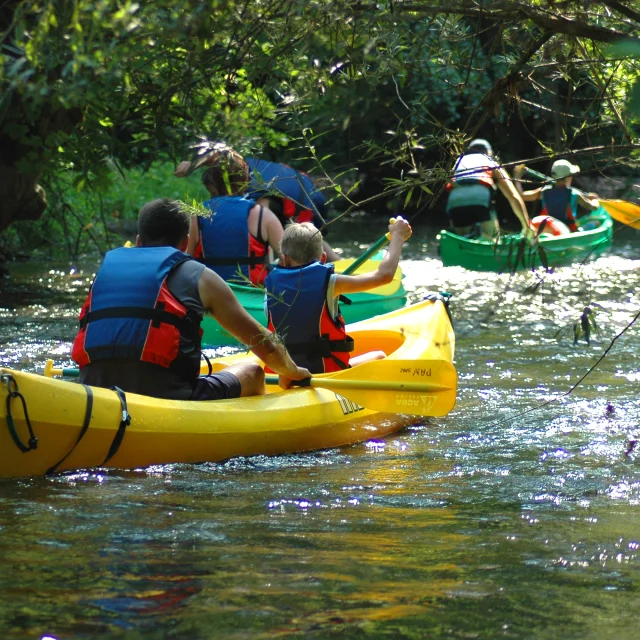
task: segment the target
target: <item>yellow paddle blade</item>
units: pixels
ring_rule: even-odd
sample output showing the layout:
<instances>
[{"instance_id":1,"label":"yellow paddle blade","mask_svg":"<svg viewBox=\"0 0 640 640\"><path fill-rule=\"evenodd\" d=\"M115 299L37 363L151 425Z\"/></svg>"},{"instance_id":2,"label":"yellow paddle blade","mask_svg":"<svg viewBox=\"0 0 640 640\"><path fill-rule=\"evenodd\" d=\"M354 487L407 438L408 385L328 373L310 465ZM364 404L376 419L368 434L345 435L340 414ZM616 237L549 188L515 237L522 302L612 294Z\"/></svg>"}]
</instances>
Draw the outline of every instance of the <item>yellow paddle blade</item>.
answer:
<instances>
[{"instance_id":1,"label":"yellow paddle blade","mask_svg":"<svg viewBox=\"0 0 640 640\"><path fill-rule=\"evenodd\" d=\"M640 229L640 205L622 200L600 200L601 205L609 214L615 220L636 229Z\"/></svg>"},{"instance_id":2,"label":"yellow paddle blade","mask_svg":"<svg viewBox=\"0 0 640 640\"><path fill-rule=\"evenodd\" d=\"M395 294L401 287L403 275L400 267L398 267L391 282L385 285L367 291L368 294L384 296L389 296ZM358 267L356 274L372 272L377 270L379 262L370 260ZM354 259L344 259L334 262L336 273L341 273L354 262Z\"/></svg>"},{"instance_id":3,"label":"yellow paddle blade","mask_svg":"<svg viewBox=\"0 0 640 640\"><path fill-rule=\"evenodd\" d=\"M311 378L309 386L327 389L365 408L386 413L399 413L424 416L444 416L452 410L456 402L457 374L452 364L443 360L397 360L385 359L362 364L345 370ZM278 379L269 377L266 382L273 384Z\"/></svg>"}]
</instances>

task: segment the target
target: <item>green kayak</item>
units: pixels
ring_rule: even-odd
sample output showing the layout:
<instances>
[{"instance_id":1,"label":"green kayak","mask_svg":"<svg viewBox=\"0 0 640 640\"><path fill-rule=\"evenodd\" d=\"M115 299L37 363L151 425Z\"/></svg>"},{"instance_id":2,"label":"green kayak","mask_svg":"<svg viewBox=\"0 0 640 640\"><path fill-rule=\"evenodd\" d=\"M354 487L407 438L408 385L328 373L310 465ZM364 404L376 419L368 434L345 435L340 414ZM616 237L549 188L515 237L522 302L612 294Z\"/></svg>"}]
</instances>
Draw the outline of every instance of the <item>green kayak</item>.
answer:
<instances>
[{"instance_id":1,"label":"green kayak","mask_svg":"<svg viewBox=\"0 0 640 640\"><path fill-rule=\"evenodd\" d=\"M523 239L521 234L503 235L498 242L485 239L472 239L460 236L450 231L444 230L439 234L439 252L444 266L461 266L470 270L496 272L513 272L542 266L548 268L580 262L596 257L605 251L612 244L613 226L612 219L604 209L601 207L593 212L578 219L579 231L566 235L556 236L541 234L536 245L532 245Z\"/></svg>"},{"instance_id":2,"label":"green kayak","mask_svg":"<svg viewBox=\"0 0 640 640\"><path fill-rule=\"evenodd\" d=\"M407 295L402 285L402 272L398 269L393 281L388 284L364 293L349 294L348 298L352 304L341 303L340 308L347 324L362 320L402 308L406 303ZM261 324L266 325L266 319L264 311L264 289L257 287L236 285L229 283L235 294L244 308ZM203 338L203 346L212 347L238 344L237 340L222 328L215 319L206 315L201 325L204 331ZM342 272L355 261L349 259L336 262L336 272ZM356 272L359 273L377 269L376 260L363 264Z\"/></svg>"}]
</instances>

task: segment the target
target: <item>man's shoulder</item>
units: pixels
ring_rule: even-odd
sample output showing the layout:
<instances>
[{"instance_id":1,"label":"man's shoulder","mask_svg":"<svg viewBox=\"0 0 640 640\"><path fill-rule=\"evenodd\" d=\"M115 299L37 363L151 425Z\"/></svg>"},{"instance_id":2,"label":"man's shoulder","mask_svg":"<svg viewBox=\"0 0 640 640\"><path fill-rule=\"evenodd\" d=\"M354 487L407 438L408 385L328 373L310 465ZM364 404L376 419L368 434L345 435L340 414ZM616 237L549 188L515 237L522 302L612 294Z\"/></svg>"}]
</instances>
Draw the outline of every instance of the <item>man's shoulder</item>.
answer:
<instances>
[{"instance_id":1,"label":"man's shoulder","mask_svg":"<svg viewBox=\"0 0 640 640\"><path fill-rule=\"evenodd\" d=\"M458 165L458 169L485 168L494 169L499 167L499 164L492 158L484 154L476 153L468 154L462 157Z\"/></svg>"},{"instance_id":2,"label":"man's shoulder","mask_svg":"<svg viewBox=\"0 0 640 640\"><path fill-rule=\"evenodd\" d=\"M200 274L206 267L205 265L194 258L190 256L188 256L174 268L172 275L175 274L185 275L194 274Z\"/></svg>"},{"instance_id":3,"label":"man's shoulder","mask_svg":"<svg viewBox=\"0 0 640 640\"><path fill-rule=\"evenodd\" d=\"M194 259L187 259L175 267L169 275L167 279L167 285L172 294L180 300L198 300L198 296L199 283L203 273L206 269L205 265Z\"/></svg>"}]
</instances>

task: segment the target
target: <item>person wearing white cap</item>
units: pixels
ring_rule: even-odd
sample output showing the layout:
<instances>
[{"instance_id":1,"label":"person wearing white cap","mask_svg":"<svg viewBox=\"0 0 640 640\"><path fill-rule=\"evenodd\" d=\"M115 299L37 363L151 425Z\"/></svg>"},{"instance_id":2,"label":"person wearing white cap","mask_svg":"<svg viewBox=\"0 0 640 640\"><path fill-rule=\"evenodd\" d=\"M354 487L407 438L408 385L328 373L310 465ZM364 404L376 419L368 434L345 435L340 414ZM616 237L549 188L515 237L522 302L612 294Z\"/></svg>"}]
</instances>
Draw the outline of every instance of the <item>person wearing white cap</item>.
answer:
<instances>
[{"instance_id":1,"label":"person wearing white cap","mask_svg":"<svg viewBox=\"0 0 640 640\"><path fill-rule=\"evenodd\" d=\"M549 231L554 234L554 228L560 229L562 225L555 225L556 220L567 226L570 232L574 232L578 230L576 222L578 215L578 205L589 211L593 211L599 207L598 195L594 193L584 193L571 186L573 176L580 172L580 167L565 159L558 159L552 165L550 173L554 181L553 185L548 185L524 192L520 179L525 171L525 165L518 165L514 172L517 187L526 203L542 200L542 212L531 222L537 227L543 219L550 218L547 222Z\"/></svg>"},{"instance_id":2,"label":"person wearing white cap","mask_svg":"<svg viewBox=\"0 0 640 640\"><path fill-rule=\"evenodd\" d=\"M507 171L501 167L494 157L490 143L483 139L475 139L469 145L466 152L459 158L454 167L453 176L447 187L450 192L446 208L453 231L461 236L472 236L478 228L482 236L491 239L499 235L500 229L494 203L494 197L496 189L500 190L508 200L514 213L519 220L525 233L529 233L529 221L526 206Z\"/></svg>"}]
</instances>

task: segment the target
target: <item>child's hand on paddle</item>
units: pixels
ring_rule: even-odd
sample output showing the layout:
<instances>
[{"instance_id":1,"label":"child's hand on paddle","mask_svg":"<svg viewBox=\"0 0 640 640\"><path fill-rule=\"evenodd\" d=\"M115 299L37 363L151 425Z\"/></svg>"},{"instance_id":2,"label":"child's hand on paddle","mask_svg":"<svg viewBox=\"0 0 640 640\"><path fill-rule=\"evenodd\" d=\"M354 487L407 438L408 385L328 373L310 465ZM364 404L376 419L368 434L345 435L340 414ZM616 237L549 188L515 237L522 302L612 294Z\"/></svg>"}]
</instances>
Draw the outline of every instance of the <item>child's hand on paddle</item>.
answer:
<instances>
[{"instance_id":1,"label":"child's hand on paddle","mask_svg":"<svg viewBox=\"0 0 640 640\"><path fill-rule=\"evenodd\" d=\"M402 217L399 216L391 220L388 228L390 234L392 238L398 236L402 238L403 242L407 240L411 237L412 233L412 229L409 223Z\"/></svg>"}]
</instances>

